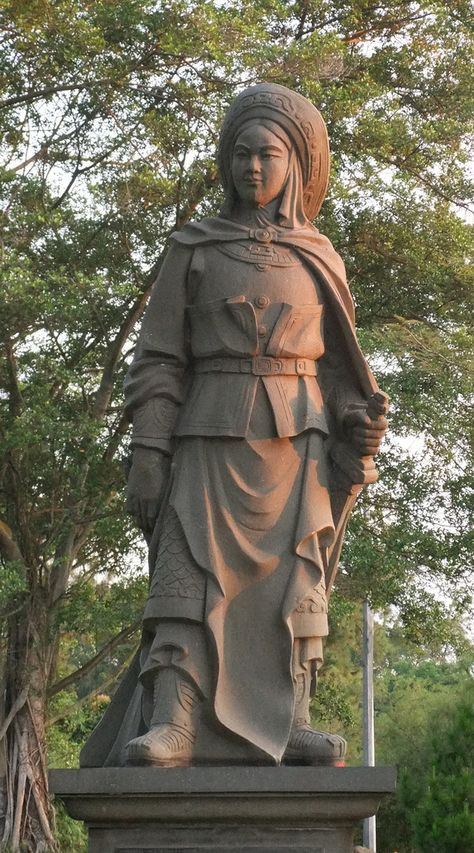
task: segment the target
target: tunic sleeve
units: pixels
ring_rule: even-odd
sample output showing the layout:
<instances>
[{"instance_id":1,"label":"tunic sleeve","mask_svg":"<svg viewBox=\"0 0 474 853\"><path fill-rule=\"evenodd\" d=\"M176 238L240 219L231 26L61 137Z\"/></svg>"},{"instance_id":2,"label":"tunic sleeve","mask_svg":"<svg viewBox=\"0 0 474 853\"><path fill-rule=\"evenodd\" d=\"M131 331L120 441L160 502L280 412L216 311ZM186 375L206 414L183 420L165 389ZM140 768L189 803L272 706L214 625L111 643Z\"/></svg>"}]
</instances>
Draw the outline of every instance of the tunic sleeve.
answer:
<instances>
[{"instance_id":1,"label":"tunic sleeve","mask_svg":"<svg viewBox=\"0 0 474 853\"><path fill-rule=\"evenodd\" d=\"M326 305L326 313L324 323L324 338L325 352L319 363L319 369L318 376L324 400L330 414L336 434L342 432L344 418L348 413L357 409L365 410L367 402L347 353L341 330L331 310L331 306Z\"/></svg>"},{"instance_id":2,"label":"tunic sleeve","mask_svg":"<svg viewBox=\"0 0 474 853\"><path fill-rule=\"evenodd\" d=\"M189 345L186 321L186 289L188 272L193 250L177 244L173 244L166 257L157 280L153 287L148 307L145 314L134 358L126 376L124 386L126 412L133 423L132 446L152 447L165 453L171 453L171 441L178 412L184 396L187 366L189 358Z\"/></svg>"}]
</instances>

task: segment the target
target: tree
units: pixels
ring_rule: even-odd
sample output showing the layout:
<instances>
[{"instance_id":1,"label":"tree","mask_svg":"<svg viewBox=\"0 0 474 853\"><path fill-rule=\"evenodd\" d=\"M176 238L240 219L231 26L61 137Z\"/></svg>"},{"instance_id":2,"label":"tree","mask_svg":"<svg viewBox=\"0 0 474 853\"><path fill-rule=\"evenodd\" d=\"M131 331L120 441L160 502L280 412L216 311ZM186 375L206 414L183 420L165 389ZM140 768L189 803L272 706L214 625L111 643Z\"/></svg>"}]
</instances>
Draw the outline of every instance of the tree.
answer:
<instances>
[{"instance_id":1,"label":"tree","mask_svg":"<svg viewBox=\"0 0 474 853\"><path fill-rule=\"evenodd\" d=\"M350 534L339 591L352 599L368 591L379 606L396 603L410 631L419 632L426 613L435 614L434 631L447 630L434 594L424 603L419 591L420 580L441 583L460 613L466 605L468 447L466 439L466 402L469 393L468 332L470 270L466 263L470 230L462 217L471 193L466 170L469 103L469 3L389 2L376 6L358 2L241 2L125 0L121 2L75 0L5 1L2 6L0 102L2 233L2 279L0 397L3 448L0 491L0 552L5 575L1 586L4 711L0 734L9 769L0 769L5 791L4 843L32 850L55 849L53 822L47 791L45 739L49 702L65 677L84 688L115 649L121 650L117 673L136 634L140 607L135 591L128 609L114 596L113 613L97 610L89 661L63 654L72 632L83 629L73 613L95 588L92 580L100 572L119 588L139 590L138 536L124 514L122 462L127 425L121 410L120 384L134 343L134 336L170 232L196 213L216 211L220 199L213 156L218 126L227 103L238 88L262 78L295 87L321 107L328 124L333 152L333 179L319 223L348 262L364 344L395 403L392 426L399 437L423 436L424 460L388 446L377 504L362 500Z\"/></svg>"},{"instance_id":2,"label":"tree","mask_svg":"<svg viewBox=\"0 0 474 853\"><path fill-rule=\"evenodd\" d=\"M463 694L451 710L449 718L436 734L433 741L434 755L430 771L426 778L426 789L413 818L415 839L421 853L461 853L474 847L474 686L472 680L466 687Z\"/></svg>"},{"instance_id":3,"label":"tree","mask_svg":"<svg viewBox=\"0 0 474 853\"><path fill-rule=\"evenodd\" d=\"M378 763L396 765L398 770L398 784L395 798L382 806L378 818L378 843L382 852L396 850L400 853L419 853L470 849L469 820L464 817L469 806L474 777L472 770L472 648L466 641L458 647L457 654L444 655L441 649L437 655L412 645L401 637L399 627L394 627L380 643L385 645L386 664L378 673L376 680L376 749Z\"/></svg>"}]
</instances>

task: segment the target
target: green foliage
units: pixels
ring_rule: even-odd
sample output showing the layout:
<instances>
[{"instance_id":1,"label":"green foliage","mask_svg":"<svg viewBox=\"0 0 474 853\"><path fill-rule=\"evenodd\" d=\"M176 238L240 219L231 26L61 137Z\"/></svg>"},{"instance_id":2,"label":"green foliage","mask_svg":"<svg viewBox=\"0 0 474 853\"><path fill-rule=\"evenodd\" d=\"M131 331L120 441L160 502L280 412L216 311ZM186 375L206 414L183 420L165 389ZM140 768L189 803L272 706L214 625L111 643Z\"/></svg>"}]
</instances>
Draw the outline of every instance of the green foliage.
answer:
<instances>
[{"instance_id":1,"label":"green foliage","mask_svg":"<svg viewBox=\"0 0 474 853\"><path fill-rule=\"evenodd\" d=\"M6 561L3 566L0 578L0 610L6 613L12 608L21 596L26 591L27 587L23 572L23 567L20 561Z\"/></svg>"},{"instance_id":2,"label":"green foliage","mask_svg":"<svg viewBox=\"0 0 474 853\"><path fill-rule=\"evenodd\" d=\"M115 571L137 544L137 535L123 514L121 383L153 271L170 231L192 214L214 212L220 202L213 157L218 126L230 97L243 85L263 77L294 86L321 106L330 130L334 177L319 222L345 258L357 305L362 340L393 400L393 434L408 439L422 435L428 465L393 443L386 448L376 510L362 501L346 551L347 579L343 592L357 598L362 591L401 607L408 626L418 619L412 607L419 568L456 598L467 573L467 506L460 495L470 488L467 401L472 392L471 331L468 326L473 273L466 261L472 246L471 230L462 216L469 197L466 124L472 108L466 58L470 48L467 6L430 2L369 7L364 4L245 2L224 5L206 0L160 4L138 0L118 4L64 0L60 3L4 3L1 79L3 244L1 333L9 354L0 373L4 452L8 461L5 496L20 492L4 511L27 562L49 572L72 523L77 567ZM442 510L445 532L432 522ZM120 338L126 315L135 312Z\"/></svg>"},{"instance_id":3,"label":"green foliage","mask_svg":"<svg viewBox=\"0 0 474 853\"><path fill-rule=\"evenodd\" d=\"M332 677L327 675L320 683L317 695L318 714L317 718L323 722L328 723L331 731L334 729L334 724L339 723L343 730L347 732L355 724L354 714L353 710L348 700L344 695L336 670Z\"/></svg>"},{"instance_id":4,"label":"green foliage","mask_svg":"<svg viewBox=\"0 0 474 853\"><path fill-rule=\"evenodd\" d=\"M384 3L261 0L224 3L211 0L125 0L117 4L106 0L4 0L0 10L0 261L2 280L0 299L0 443L0 531L9 530L5 546L1 537L0 642L8 642L8 614L22 606L21 619L35 622L49 685L77 671L140 617L146 584L139 568L145 546L124 510L122 463L127 454L121 387L148 295L170 232L189 218L216 213L221 202L214 157L219 124L230 99L244 86L263 78L295 87L320 107L329 126L333 163L330 189L317 224L344 257L356 302L361 342L392 401L392 437L381 456L381 481L360 499L349 530L331 616L333 632L322 677L318 718L351 731L353 743L359 742L360 718L356 697L360 680L359 611L354 604L367 595L382 613L393 607L408 638L433 659L444 652L460 656L465 640L459 625L470 609L472 534L472 323L472 234L467 209L472 193L468 161L472 95L469 58L472 54L471 8L465 0ZM132 630L96 667L53 698L50 756L74 763L87 702L123 668L136 640ZM420 700L427 708L431 701L417 679ZM406 675L397 673L402 696Z\"/></svg>"},{"instance_id":5,"label":"green foliage","mask_svg":"<svg viewBox=\"0 0 474 853\"><path fill-rule=\"evenodd\" d=\"M392 802L383 804L378 819L378 839L382 853L390 853L394 848L400 853L434 853L439 851L470 850L468 827L463 815L474 780L472 761L473 757L472 726L469 722L469 713L472 719L472 671L473 649L467 644L457 657L431 656L417 646L407 643L398 625L385 639L379 635L378 644L386 647L376 679L376 752L378 764L395 765L399 771L396 796ZM442 806L442 794L434 805L437 794L435 779L439 780L442 791L452 793L452 799L446 798ZM462 824L463 841L457 849L454 825ZM459 727L456 719L466 715L466 706L471 706L467 717ZM461 783L452 784L459 771Z\"/></svg>"},{"instance_id":6,"label":"green foliage","mask_svg":"<svg viewBox=\"0 0 474 853\"><path fill-rule=\"evenodd\" d=\"M474 686L471 680L456 704L451 707L449 719L437 730L433 743L433 758L431 770L427 779L427 787L416 812L413 816L416 842L421 853L461 853L474 847Z\"/></svg>"},{"instance_id":7,"label":"green foliage","mask_svg":"<svg viewBox=\"0 0 474 853\"><path fill-rule=\"evenodd\" d=\"M48 727L48 761L50 767L65 768L79 767L79 755L81 747L101 718L110 700L108 695L102 694L84 705L77 705L73 713L69 713L63 718L59 716L63 708L69 710L77 696L70 691L59 693L50 704L50 712L51 716L59 715L58 723Z\"/></svg>"},{"instance_id":8,"label":"green foliage","mask_svg":"<svg viewBox=\"0 0 474 853\"><path fill-rule=\"evenodd\" d=\"M61 803L55 801L56 835L57 841L60 853L87 853L88 846L87 841L87 831L84 824L69 817Z\"/></svg>"},{"instance_id":9,"label":"green foliage","mask_svg":"<svg viewBox=\"0 0 474 853\"><path fill-rule=\"evenodd\" d=\"M349 740L349 752L348 763L355 764L360 763L361 749L361 720L360 707L362 684L361 657L361 639L362 623L360 607L336 593L331 597L329 613L330 634L325 647L324 664L318 677L317 691L311 707L313 722L316 728L342 734Z\"/></svg>"},{"instance_id":10,"label":"green foliage","mask_svg":"<svg viewBox=\"0 0 474 853\"><path fill-rule=\"evenodd\" d=\"M447 655L442 643L421 645L409 640L401 622L388 618L375 624L374 673L375 707L375 753L377 766L396 766L398 779L395 797L383 803L377 817L377 832L379 853L452 853L467 853L471 848L474 778L473 676L472 669L474 649L456 625L452 625L452 638L459 637ZM331 629L325 652L325 663L320 676L318 692L312 704L313 722L316 728L344 734L348 741L348 764L362 764L362 609L336 594L331 602L330 615Z\"/></svg>"},{"instance_id":11,"label":"green foliage","mask_svg":"<svg viewBox=\"0 0 474 853\"><path fill-rule=\"evenodd\" d=\"M114 583L98 582L91 578L86 578L71 587L70 593L65 597L62 605L57 614L59 627L71 634L93 635L96 643L100 646L100 640L117 633L125 625L136 621L141 615L143 602L147 591L147 578L142 574L136 574L135 577L129 577Z\"/></svg>"}]
</instances>

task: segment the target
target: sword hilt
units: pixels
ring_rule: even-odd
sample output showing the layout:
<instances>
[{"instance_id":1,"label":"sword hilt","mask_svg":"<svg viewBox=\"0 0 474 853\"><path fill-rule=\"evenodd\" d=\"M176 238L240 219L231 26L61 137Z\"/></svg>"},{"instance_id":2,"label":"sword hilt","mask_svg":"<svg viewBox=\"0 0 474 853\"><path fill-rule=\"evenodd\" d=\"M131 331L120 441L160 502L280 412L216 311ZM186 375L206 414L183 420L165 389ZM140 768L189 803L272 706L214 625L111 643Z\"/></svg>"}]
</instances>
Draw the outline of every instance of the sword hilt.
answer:
<instances>
[{"instance_id":1,"label":"sword hilt","mask_svg":"<svg viewBox=\"0 0 474 853\"><path fill-rule=\"evenodd\" d=\"M372 420L376 420L387 415L389 408L389 398L387 394L381 391L376 391L369 399L367 403L367 409L366 407L367 414Z\"/></svg>"}]
</instances>

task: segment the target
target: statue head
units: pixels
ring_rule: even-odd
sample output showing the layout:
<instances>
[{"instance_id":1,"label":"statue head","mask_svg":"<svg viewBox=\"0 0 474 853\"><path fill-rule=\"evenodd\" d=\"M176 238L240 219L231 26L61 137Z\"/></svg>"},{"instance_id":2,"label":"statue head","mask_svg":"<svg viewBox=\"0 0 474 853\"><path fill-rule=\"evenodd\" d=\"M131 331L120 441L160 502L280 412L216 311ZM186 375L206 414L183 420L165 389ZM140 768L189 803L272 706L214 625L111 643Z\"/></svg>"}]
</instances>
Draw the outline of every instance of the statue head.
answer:
<instances>
[{"instance_id":1,"label":"statue head","mask_svg":"<svg viewBox=\"0 0 474 853\"><path fill-rule=\"evenodd\" d=\"M231 104L223 124L218 151L218 160L226 198L225 212L229 212L239 198L261 208L281 194L279 213L280 224L289 227L302 226L317 215L326 192L329 173L329 149L326 127L318 110L305 98L297 93L276 84L262 83L244 90Z\"/></svg>"},{"instance_id":2,"label":"statue head","mask_svg":"<svg viewBox=\"0 0 474 853\"><path fill-rule=\"evenodd\" d=\"M285 133L274 122L251 120L240 129L236 137L233 148L231 171L233 186L239 198L252 206L263 207L278 197L285 187L288 177L290 156L292 149L291 142Z\"/></svg>"}]
</instances>

